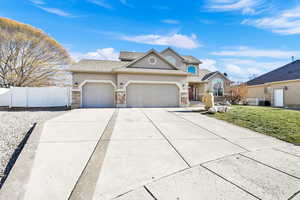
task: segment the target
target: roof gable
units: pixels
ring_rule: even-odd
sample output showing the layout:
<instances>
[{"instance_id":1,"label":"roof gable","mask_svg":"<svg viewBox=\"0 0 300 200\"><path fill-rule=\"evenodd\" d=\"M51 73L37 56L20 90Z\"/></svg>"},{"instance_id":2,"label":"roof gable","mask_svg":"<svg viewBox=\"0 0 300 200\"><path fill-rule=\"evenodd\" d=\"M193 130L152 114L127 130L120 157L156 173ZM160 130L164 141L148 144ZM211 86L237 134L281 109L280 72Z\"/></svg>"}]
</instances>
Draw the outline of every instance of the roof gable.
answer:
<instances>
[{"instance_id":1,"label":"roof gable","mask_svg":"<svg viewBox=\"0 0 300 200\"><path fill-rule=\"evenodd\" d=\"M157 69L165 69L174 70L178 70L178 68L176 66L169 62L167 60L154 50L151 50L146 53L146 54L141 56L133 61L129 63L125 66L123 67L130 68L140 68ZM150 57L154 57L156 60L155 64L151 64L149 63L149 59Z\"/></svg>"},{"instance_id":2,"label":"roof gable","mask_svg":"<svg viewBox=\"0 0 300 200\"><path fill-rule=\"evenodd\" d=\"M229 80L228 77L227 77L222 73L218 71L213 71L215 72L212 72L205 74L203 78L202 77L202 81L207 81L214 77L214 76L219 75L228 80Z\"/></svg>"},{"instance_id":3,"label":"roof gable","mask_svg":"<svg viewBox=\"0 0 300 200\"><path fill-rule=\"evenodd\" d=\"M177 58L183 62L189 64L201 64L202 62L193 56L189 56L181 55L172 49L172 48L169 47L167 48L159 53L159 54L164 55L164 52L168 52L174 54L172 55L176 55ZM146 54L147 53L139 52L121 51L120 50L119 59L122 61L130 61L130 62Z\"/></svg>"},{"instance_id":4,"label":"roof gable","mask_svg":"<svg viewBox=\"0 0 300 200\"><path fill-rule=\"evenodd\" d=\"M264 84L269 82L273 82L291 80L300 79L300 60L296 60L296 61L290 63L274 70L265 74L262 75L247 82L247 85L257 85Z\"/></svg>"},{"instance_id":5,"label":"roof gable","mask_svg":"<svg viewBox=\"0 0 300 200\"><path fill-rule=\"evenodd\" d=\"M172 49L172 48L169 47L164 50L159 53L164 56L165 55L170 55L170 54L175 56L182 60L183 62L184 58L182 56Z\"/></svg>"}]
</instances>

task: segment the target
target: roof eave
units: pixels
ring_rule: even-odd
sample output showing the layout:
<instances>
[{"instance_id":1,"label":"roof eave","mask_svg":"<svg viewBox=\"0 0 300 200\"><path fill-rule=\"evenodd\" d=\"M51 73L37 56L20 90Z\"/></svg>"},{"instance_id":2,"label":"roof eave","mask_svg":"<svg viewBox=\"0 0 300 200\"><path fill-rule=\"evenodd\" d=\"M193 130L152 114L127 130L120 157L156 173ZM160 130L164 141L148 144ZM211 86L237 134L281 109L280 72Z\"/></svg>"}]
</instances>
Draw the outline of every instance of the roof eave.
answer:
<instances>
[{"instance_id":1,"label":"roof eave","mask_svg":"<svg viewBox=\"0 0 300 200\"><path fill-rule=\"evenodd\" d=\"M110 71L106 71L92 70L88 70L74 69L68 69L70 70L65 70L69 72L82 73L106 73L113 74L116 73L112 70Z\"/></svg>"},{"instance_id":2,"label":"roof eave","mask_svg":"<svg viewBox=\"0 0 300 200\"><path fill-rule=\"evenodd\" d=\"M114 72L119 73L130 73L147 74L157 74L166 75L164 74L173 75L182 75L187 76L190 74L188 73L183 71L171 70L163 70L147 69L140 69L136 68L134 69L122 68L118 68L120 69L115 69Z\"/></svg>"}]
</instances>

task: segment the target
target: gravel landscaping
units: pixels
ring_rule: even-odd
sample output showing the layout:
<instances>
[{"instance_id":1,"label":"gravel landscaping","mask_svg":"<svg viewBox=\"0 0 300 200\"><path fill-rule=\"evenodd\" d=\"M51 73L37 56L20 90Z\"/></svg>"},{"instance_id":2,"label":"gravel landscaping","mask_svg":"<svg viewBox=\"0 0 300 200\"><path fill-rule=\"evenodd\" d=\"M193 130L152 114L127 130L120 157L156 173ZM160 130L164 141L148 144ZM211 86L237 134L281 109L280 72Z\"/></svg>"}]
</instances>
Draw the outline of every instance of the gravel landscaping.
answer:
<instances>
[{"instance_id":1,"label":"gravel landscaping","mask_svg":"<svg viewBox=\"0 0 300 200\"><path fill-rule=\"evenodd\" d=\"M0 180L7 175L7 170L5 171L6 167L10 168L13 166L7 166L11 158L18 146L21 142L26 134L30 129L34 123L40 123L62 114L66 112L65 110L61 109L47 109L49 110L41 109L31 109L29 110L16 110L12 111L6 110L0 110Z\"/></svg>"}]
</instances>

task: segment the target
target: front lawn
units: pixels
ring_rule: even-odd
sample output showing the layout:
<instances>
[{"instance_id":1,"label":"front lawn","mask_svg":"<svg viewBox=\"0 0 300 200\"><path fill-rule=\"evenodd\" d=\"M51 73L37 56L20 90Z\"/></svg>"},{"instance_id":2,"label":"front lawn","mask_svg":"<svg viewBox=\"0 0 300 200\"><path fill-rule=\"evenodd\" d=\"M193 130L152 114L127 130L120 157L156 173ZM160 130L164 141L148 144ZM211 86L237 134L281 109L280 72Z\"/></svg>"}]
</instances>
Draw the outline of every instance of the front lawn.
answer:
<instances>
[{"instance_id":1,"label":"front lawn","mask_svg":"<svg viewBox=\"0 0 300 200\"><path fill-rule=\"evenodd\" d=\"M300 111L296 111L276 108L269 107L247 106L232 106L230 111L226 113L218 113L213 115L211 114L207 116L209 116L232 123L236 125L244 127L267 135L272 136L285 141L296 144L296 145L300 145Z\"/></svg>"}]
</instances>

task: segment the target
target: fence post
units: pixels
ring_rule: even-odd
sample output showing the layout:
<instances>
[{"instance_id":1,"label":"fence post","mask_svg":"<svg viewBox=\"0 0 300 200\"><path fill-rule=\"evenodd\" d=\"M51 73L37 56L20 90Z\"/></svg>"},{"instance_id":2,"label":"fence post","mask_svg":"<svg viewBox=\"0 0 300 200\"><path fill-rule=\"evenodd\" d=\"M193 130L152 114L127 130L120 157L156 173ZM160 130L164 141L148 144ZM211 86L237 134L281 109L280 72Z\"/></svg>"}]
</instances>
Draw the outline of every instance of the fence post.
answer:
<instances>
[{"instance_id":1,"label":"fence post","mask_svg":"<svg viewBox=\"0 0 300 200\"><path fill-rule=\"evenodd\" d=\"M9 97L10 95L9 108L12 108L12 98L13 100L12 88L10 88L9 95L10 93Z\"/></svg>"}]
</instances>

